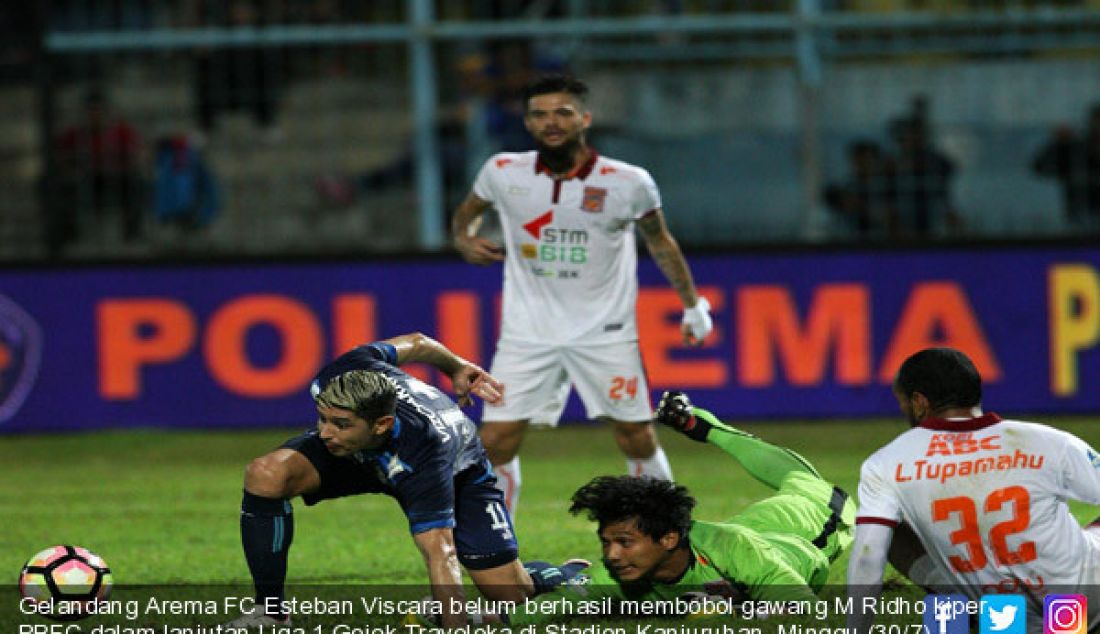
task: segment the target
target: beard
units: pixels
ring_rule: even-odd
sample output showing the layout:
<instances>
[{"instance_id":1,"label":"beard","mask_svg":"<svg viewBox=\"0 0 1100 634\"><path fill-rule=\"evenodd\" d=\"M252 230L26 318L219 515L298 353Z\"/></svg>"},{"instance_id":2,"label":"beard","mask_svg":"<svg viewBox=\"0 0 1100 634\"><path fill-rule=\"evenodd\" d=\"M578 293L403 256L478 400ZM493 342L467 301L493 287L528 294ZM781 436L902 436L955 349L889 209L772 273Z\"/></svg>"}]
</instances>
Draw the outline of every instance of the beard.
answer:
<instances>
[{"instance_id":1,"label":"beard","mask_svg":"<svg viewBox=\"0 0 1100 634\"><path fill-rule=\"evenodd\" d=\"M568 173L573 167L575 154L582 146L581 136L567 138L560 146L547 146L536 139L535 143L539 158L553 173L558 174Z\"/></svg>"}]
</instances>

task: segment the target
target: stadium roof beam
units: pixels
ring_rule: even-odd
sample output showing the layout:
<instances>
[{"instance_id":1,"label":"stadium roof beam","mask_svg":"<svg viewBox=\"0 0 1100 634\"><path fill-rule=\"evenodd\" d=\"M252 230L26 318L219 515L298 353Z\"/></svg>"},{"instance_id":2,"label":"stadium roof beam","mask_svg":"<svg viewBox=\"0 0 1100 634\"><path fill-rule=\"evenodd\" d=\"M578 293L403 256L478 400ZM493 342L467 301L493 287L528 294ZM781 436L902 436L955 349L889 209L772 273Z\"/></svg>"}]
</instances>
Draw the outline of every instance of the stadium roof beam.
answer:
<instances>
[{"instance_id":1,"label":"stadium roof beam","mask_svg":"<svg viewBox=\"0 0 1100 634\"><path fill-rule=\"evenodd\" d=\"M930 14L910 12L890 15L822 12L805 19L790 15L744 13L740 14L536 20L473 21L429 21L413 27L406 23L359 25L291 25L244 29L212 28L132 30L52 31L45 36L45 48L53 53L119 52L145 50L168 50L225 46L315 46L407 41L414 37L438 40L499 39L519 37L629 37L664 34L708 35L727 34L781 34L793 36L799 28L814 28L840 35L845 33L888 32L899 35L917 31L941 34L955 31L1028 29L1034 31L1071 27L1077 30L1100 27L1100 12L1083 10L968 11L955 14Z\"/></svg>"}]
</instances>

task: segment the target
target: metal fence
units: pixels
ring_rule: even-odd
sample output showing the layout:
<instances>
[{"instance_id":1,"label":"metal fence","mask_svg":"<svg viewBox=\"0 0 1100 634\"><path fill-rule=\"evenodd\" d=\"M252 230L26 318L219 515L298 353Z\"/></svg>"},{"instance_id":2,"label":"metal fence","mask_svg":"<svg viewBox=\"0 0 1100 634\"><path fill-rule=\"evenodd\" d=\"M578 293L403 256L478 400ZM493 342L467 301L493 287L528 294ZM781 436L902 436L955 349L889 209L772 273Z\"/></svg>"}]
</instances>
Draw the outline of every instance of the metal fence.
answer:
<instances>
[{"instance_id":1,"label":"metal fence","mask_svg":"<svg viewBox=\"0 0 1100 634\"><path fill-rule=\"evenodd\" d=\"M688 245L844 240L928 240L1079 235L1096 229L1100 196L1100 140L1090 149L1085 131L1088 112L1100 99L1100 2L858 0L582 2L511 0L371 2L74 0L45 3L7 21L26 21L39 37L8 44L0 61L14 60L0 96L4 209L0 221L0 253L7 259L364 253L445 248L445 219L480 162L494 150L524 147L516 86L539 70L565 68L587 79L593 88L594 144L606 154L642 164L657 178L673 230Z\"/></svg>"}]
</instances>

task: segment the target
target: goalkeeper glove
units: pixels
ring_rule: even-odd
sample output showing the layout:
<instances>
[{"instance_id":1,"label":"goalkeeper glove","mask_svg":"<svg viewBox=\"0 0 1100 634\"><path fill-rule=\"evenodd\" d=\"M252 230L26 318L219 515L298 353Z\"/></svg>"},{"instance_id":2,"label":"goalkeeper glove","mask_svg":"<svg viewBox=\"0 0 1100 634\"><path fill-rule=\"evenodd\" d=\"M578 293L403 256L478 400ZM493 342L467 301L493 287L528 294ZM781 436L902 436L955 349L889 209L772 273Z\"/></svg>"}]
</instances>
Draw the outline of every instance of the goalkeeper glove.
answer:
<instances>
[{"instance_id":1,"label":"goalkeeper glove","mask_svg":"<svg viewBox=\"0 0 1100 634\"><path fill-rule=\"evenodd\" d=\"M675 429L696 441L705 442L707 434L712 427L709 423L694 415L692 405L686 393L679 391L667 391L662 394L656 416L658 422Z\"/></svg>"}]
</instances>

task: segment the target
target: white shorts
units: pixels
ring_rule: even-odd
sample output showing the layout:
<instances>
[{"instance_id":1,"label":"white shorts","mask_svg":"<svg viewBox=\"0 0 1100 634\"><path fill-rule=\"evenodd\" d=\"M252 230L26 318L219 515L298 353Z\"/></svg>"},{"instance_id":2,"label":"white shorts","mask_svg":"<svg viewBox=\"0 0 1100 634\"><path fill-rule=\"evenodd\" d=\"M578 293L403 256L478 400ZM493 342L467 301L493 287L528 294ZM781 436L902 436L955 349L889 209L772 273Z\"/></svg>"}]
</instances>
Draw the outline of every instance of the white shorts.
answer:
<instances>
[{"instance_id":1,"label":"white shorts","mask_svg":"<svg viewBox=\"0 0 1100 634\"><path fill-rule=\"evenodd\" d=\"M652 419L648 383L637 341L589 345L542 345L530 343L504 342L499 343L489 372L505 385L503 404L495 406L485 404L482 422L528 421L532 424L556 426L568 399L571 384L575 386L590 419L604 417L623 422L646 422Z\"/></svg>"}]
</instances>

